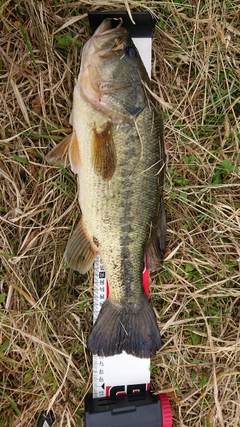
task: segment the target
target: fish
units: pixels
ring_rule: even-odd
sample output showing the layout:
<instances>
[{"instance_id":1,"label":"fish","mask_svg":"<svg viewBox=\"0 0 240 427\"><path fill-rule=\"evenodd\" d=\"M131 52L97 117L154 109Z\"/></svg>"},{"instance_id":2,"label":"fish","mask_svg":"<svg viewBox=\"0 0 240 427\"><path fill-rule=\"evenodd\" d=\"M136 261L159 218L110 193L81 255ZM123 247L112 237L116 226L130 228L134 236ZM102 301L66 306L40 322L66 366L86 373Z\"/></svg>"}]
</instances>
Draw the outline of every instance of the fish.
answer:
<instances>
[{"instance_id":1,"label":"fish","mask_svg":"<svg viewBox=\"0 0 240 427\"><path fill-rule=\"evenodd\" d=\"M166 235L166 218L163 197L163 187L166 158L164 146L163 123L160 110L149 88L150 81L138 51L122 22L107 18L100 25L84 46L82 53L80 71L74 90L71 118L73 133L67 137L46 156L51 163L61 159L68 153L72 171L78 175L79 200L82 216L69 241L65 253L65 260L69 266L83 274L89 271L97 254L101 256L109 287L109 296L102 306L88 340L88 348L93 354L106 357L125 352L140 358L148 358L151 354L155 355L162 345L161 337L153 307L142 286L142 271L147 262L151 269L159 268L164 258Z\"/></svg>"}]
</instances>

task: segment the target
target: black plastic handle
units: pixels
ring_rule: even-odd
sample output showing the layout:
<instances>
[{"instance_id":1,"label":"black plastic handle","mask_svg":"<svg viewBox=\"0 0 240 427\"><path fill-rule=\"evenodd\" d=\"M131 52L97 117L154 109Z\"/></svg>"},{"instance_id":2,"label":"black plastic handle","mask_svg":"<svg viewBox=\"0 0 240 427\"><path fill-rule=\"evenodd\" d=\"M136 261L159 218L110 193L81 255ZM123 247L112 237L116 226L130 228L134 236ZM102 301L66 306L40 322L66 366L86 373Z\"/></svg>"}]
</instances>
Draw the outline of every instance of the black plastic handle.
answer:
<instances>
[{"instance_id":1,"label":"black plastic handle","mask_svg":"<svg viewBox=\"0 0 240 427\"><path fill-rule=\"evenodd\" d=\"M88 394L85 399L85 423L86 427L111 427L115 426L120 427L164 427L164 423L167 426L163 421L164 417L162 404L158 397L153 395L148 391L145 392L128 395L127 394L119 396L93 399L91 394Z\"/></svg>"}]
</instances>

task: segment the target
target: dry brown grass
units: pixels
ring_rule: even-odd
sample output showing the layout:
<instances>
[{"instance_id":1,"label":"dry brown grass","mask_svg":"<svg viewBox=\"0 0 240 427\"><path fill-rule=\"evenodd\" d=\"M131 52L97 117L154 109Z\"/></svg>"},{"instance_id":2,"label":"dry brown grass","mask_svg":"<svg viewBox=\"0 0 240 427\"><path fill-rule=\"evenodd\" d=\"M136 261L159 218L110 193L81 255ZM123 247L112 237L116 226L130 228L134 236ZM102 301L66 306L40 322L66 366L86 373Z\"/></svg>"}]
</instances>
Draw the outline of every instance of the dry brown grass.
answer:
<instances>
[{"instance_id":1,"label":"dry brown grass","mask_svg":"<svg viewBox=\"0 0 240 427\"><path fill-rule=\"evenodd\" d=\"M153 46L154 53L153 68L154 90L164 108L166 144L168 163L165 192L168 221L168 242L167 257L162 271L153 278L152 293L165 345L152 362L153 390L169 392L174 412L174 427L238 427L240 423L240 254L239 116L240 36L238 1L134 1L84 2L3 0L0 4L1 29L0 36L0 68L1 126L0 130L1 182L0 216L1 220L0 355L1 372L0 427L33 426L37 412L52 405L56 418L56 426L81 426L85 393L91 388L91 357L86 350L86 341L91 327L92 311L92 274L83 277L63 266L63 254L71 229L78 220L79 210L76 200L76 181L68 169L48 165L44 157L57 141L70 132L69 120L74 80L79 70L81 44L89 38L87 12L97 8L126 10L126 3L134 10L152 10L158 17Z\"/></svg>"}]
</instances>

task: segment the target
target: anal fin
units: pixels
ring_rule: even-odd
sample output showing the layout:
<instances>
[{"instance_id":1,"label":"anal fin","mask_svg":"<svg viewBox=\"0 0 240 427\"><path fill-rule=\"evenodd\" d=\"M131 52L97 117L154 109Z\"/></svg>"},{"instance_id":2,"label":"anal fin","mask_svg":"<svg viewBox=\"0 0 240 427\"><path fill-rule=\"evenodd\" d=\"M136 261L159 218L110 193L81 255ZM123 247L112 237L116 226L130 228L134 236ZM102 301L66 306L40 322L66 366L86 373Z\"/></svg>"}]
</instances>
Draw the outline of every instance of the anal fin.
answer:
<instances>
[{"instance_id":1,"label":"anal fin","mask_svg":"<svg viewBox=\"0 0 240 427\"><path fill-rule=\"evenodd\" d=\"M91 242L89 238L84 230L82 221L81 219L69 240L65 253L65 259L68 265L73 269L78 271L84 275L92 266L97 253L97 252L93 247Z\"/></svg>"}]
</instances>

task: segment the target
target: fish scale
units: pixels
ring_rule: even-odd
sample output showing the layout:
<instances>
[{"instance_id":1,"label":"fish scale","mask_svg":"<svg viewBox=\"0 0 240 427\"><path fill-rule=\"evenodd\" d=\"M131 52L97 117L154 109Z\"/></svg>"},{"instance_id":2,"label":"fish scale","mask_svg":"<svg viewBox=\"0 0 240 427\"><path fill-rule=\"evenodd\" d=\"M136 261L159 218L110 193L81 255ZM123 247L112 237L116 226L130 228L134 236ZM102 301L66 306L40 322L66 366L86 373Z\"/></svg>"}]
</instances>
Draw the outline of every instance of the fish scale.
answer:
<instances>
[{"instance_id":1,"label":"fish scale","mask_svg":"<svg viewBox=\"0 0 240 427\"><path fill-rule=\"evenodd\" d=\"M123 299L122 293L119 292L119 286L123 289L124 294L126 291L126 284L131 276L131 287L136 288L141 296L142 290L140 286L142 271L144 247L148 238L149 232L149 213L155 210L157 193L159 188L157 173L160 165L154 165L155 170L145 170L152 166L153 161L149 155L149 150L147 140L142 148L134 125L122 124L118 129L118 136L113 136L117 148L118 146L117 154L120 164L117 168L110 185L99 178L95 178L92 189L88 188L94 195L97 211L98 223L94 222L96 227L93 231L93 233L101 243L99 248L108 279L110 284L111 292L115 294L115 299ZM119 239L114 239L112 224L119 230ZM136 302L136 290L132 297ZM114 259L111 256L111 250L115 253ZM115 267L116 260L118 260L118 268ZM156 151L159 146L158 141L156 144ZM151 110L148 115L151 121ZM108 230L105 225L108 222L109 225ZM127 268L126 262L131 263ZM151 150L151 157L155 155ZM102 198L102 193L107 196ZM150 200L149 195L148 186L150 190ZM137 232L139 238L135 238ZM108 197L108 187L110 195ZM129 233L129 228L133 231ZM126 251L129 253L126 257ZM124 138L127 133L128 137ZM120 297L116 297L117 293Z\"/></svg>"}]
</instances>

